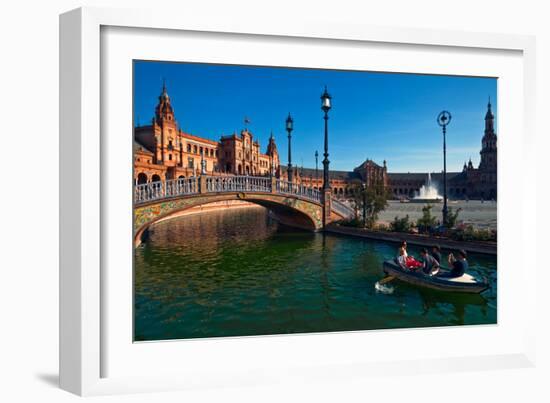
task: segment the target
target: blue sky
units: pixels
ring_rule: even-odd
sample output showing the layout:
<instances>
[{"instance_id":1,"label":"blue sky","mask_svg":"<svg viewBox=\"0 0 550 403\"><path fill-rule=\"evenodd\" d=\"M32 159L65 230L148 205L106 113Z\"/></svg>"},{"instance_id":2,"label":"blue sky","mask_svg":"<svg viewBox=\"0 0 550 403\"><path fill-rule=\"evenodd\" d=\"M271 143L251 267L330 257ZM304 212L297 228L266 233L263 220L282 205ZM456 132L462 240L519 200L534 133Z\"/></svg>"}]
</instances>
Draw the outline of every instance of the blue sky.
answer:
<instances>
[{"instance_id":1,"label":"blue sky","mask_svg":"<svg viewBox=\"0 0 550 403\"><path fill-rule=\"evenodd\" d=\"M294 130L292 134L292 159L295 166L315 167L315 150L322 154L324 129L323 113L320 108L320 96L326 84L333 99L333 107L329 113L329 152L330 168L336 170L351 170L368 157L381 164L386 158L390 172L433 172L442 170L442 133L435 119L442 109L452 112L452 121L447 131L448 171L461 170L463 163L471 157L474 165L478 165L487 101L490 96L494 112L497 116L497 79L485 78L305 69L136 61L134 65L134 114L136 123L146 124L150 122L165 79L179 125L184 131L218 141L220 136L237 132L244 128L244 116L250 117L249 128L259 140L264 153L272 130L283 162L287 163L287 136L285 130L285 119L290 111L294 119Z\"/></svg>"}]
</instances>

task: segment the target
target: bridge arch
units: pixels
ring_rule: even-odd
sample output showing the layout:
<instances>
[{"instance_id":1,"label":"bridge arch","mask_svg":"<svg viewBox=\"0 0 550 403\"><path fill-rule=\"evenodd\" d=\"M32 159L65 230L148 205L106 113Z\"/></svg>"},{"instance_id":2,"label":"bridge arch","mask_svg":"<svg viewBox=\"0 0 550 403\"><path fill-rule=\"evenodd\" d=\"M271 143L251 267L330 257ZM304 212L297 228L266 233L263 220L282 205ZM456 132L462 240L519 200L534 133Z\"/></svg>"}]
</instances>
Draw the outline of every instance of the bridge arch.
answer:
<instances>
[{"instance_id":1,"label":"bridge arch","mask_svg":"<svg viewBox=\"0 0 550 403\"><path fill-rule=\"evenodd\" d=\"M315 231L322 229L322 204L304 200L297 197L262 193L234 193L186 196L167 200L159 200L134 207L134 242L137 247L147 236L148 229L158 221L167 219L191 208L221 201L237 200L244 201L265 207L274 213L278 221L286 225L308 230Z\"/></svg>"}]
</instances>

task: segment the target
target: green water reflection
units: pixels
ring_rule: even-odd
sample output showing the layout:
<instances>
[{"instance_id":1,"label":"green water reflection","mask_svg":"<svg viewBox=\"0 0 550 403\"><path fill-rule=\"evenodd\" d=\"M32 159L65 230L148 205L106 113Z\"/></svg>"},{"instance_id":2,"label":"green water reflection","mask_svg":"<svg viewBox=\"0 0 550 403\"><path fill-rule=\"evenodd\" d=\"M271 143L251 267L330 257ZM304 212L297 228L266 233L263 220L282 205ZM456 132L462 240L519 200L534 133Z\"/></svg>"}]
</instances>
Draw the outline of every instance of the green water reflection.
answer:
<instances>
[{"instance_id":1,"label":"green water reflection","mask_svg":"<svg viewBox=\"0 0 550 403\"><path fill-rule=\"evenodd\" d=\"M394 328L496 323L496 257L472 254L469 258L472 274L488 276L492 288L481 295L450 294L419 288L395 281L393 294L381 294L374 289L375 282L382 277L382 261L395 255L395 244L298 231L282 227L270 219L263 208L251 208L216 212L182 217L159 223L152 228L150 241L135 250L135 341L210 337ZM417 256L418 249L410 248L410 252Z\"/></svg>"}]
</instances>

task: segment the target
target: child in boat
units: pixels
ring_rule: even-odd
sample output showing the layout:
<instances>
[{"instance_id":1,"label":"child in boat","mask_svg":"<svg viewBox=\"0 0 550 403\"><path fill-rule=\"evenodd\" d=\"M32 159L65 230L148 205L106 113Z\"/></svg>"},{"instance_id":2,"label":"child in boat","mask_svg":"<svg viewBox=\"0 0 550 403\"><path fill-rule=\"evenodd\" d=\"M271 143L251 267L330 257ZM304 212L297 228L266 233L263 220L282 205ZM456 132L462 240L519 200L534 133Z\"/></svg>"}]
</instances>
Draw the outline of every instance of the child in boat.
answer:
<instances>
[{"instance_id":1,"label":"child in boat","mask_svg":"<svg viewBox=\"0 0 550 403\"><path fill-rule=\"evenodd\" d=\"M432 275L436 274L439 270L440 266L439 267L439 263L435 257L428 254L428 250L424 247L421 251L421 262L422 266L421 267L423 272L427 275Z\"/></svg>"}]
</instances>

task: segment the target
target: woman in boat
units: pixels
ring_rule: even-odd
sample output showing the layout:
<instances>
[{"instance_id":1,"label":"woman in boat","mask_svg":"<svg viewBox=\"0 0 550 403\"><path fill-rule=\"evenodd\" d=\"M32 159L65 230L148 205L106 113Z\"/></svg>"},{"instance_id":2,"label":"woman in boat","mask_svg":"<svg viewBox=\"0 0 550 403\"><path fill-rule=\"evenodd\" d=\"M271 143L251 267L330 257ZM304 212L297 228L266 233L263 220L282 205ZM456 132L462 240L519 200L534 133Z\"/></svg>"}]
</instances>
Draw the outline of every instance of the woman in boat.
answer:
<instances>
[{"instance_id":1,"label":"woman in boat","mask_svg":"<svg viewBox=\"0 0 550 403\"><path fill-rule=\"evenodd\" d=\"M406 249L401 246L400 246L398 250L397 262L401 268L402 267L403 269L407 269L407 254Z\"/></svg>"},{"instance_id":2,"label":"woman in boat","mask_svg":"<svg viewBox=\"0 0 550 403\"><path fill-rule=\"evenodd\" d=\"M400 246L398 252L397 263L404 269L413 270L418 268L422 266L422 264L412 256L408 255L406 248L408 247L406 241L403 241Z\"/></svg>"},{"instance_id":3,"label":"woman in boat","mask_svg":"<svg viewBox=\"0 0 550 403\"><path fill-rule=\"evenodd\" d=\"M409 257L408 256L407 249L407 242L404 240L403 240L400 245L400 250L403 249L405 258Z\"/></svg>"}]
</instances>

